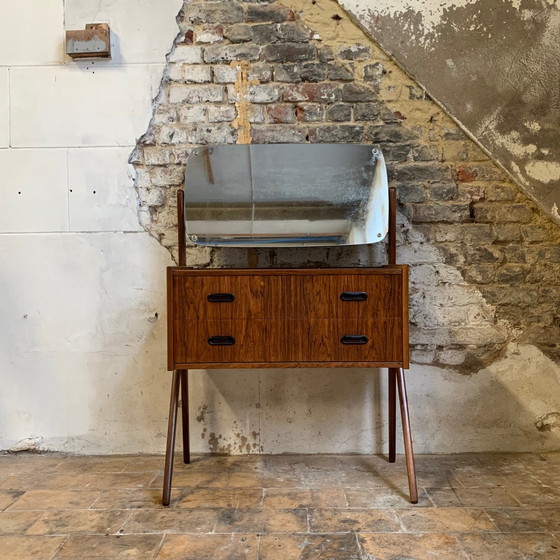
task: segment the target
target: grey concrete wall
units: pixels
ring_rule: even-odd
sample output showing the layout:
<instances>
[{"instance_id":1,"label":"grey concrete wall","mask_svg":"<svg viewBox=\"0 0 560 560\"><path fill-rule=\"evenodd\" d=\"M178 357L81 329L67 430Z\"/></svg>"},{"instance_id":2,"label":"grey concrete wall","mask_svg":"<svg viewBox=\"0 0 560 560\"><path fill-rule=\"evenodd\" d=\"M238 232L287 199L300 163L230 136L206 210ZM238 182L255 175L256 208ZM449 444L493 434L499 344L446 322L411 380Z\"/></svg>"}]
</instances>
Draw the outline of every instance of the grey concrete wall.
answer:
<instances>
[{"instance_id":1,"label":"grey concrete wall","mask_svg":"<svg viewBox=\"0 0 560 560\"><path fill-rule=\"evenodd\" d=\"M339 2L402 67L428 91L464 128L550 215L559 220L560 192L560 12L557 0L404 0L400 2L385 0L339 0Z\"/></svg>"}]
</instances>

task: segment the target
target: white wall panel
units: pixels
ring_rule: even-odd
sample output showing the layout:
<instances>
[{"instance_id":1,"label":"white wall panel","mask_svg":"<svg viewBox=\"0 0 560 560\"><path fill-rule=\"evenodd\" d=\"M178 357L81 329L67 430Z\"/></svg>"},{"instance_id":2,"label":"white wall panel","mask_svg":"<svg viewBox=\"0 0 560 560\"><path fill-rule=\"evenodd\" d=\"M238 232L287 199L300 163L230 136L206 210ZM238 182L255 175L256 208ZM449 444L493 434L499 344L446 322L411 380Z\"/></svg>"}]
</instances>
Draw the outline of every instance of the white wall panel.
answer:
<instances>
[{"instance_id":1,"label":"white wall panel","mask_svg":"<svg viewBox=\"0 0 560 560\"><path fill-rule=\"evenodd\" d=\"M0 235L0 384L5 389L0 392L0 450L11 446L15 441L28 437L40 437L51 448L93 452L160 451L164 448L165 421L171 376L165 370L165 268L170 262L168 252L146 233L128 234Z\"/></svg>"},{"instance_id":2,"label":"white wall panel","mask_svg":"<svg viewBox=\"0 0 560 560\"><path fill-rule=\"evenodd\" d=\"M68 155L69 193L69 226L71 231L137 231L141 230L138 220L137 207L137 198L127 161L133 148L92 148L70 149Z\"/></svg>"},{"instance_id":3,"label":"white wall panel","mask_svg":"<svg viewBox=\"0 0 560 560\"><path fill-rule=\"evenodd\" d=\"M6 68L0 68L0 148L9 147L9 70Z\"/></svg>"},{"instance_id":4,"label":"white wall panel","mask_svg":"<svg viewBox=\"0 0 560 560\"><path fill-rule=\"evenodd\" d=\"M0 232L45 232L66 231L68 218L67 167L67 153L66 149L40 150L13 150L5 149L0 151L0 168L2 172L0 179L0 189L2 200L0 207Z\"/></svg>"},{"instance_id":5,"label":"white wall panel","mask_svg":"<svg viewBox=\"0 0 560 560\"><path fill-rule=\"evenodd\" d=\"M0 66L23 65L54 64L63 62L64 56L63 0L0 0Z\"/></svg>"},{"instance_id":6,"label":"white wall panel","mask_svg":"<svg viewBox=\"0 0 560 560\"><path fill-rule=\"evenodd\" d=\"M66 29L83 29L86 23L109 23L111 31L112 60L103 63L108 64L161 62L165 60L165 55L171 48L173 40L179 31L175 18L183 4L182 0L65 0L65 21Z\"/></svg>"},{"instance_id":7,"label":"white wall panel","mask_svg":"<svg viewBox=\"0 0 560 560\"><path fill-rule=\"evenodd\" d=\"M11 111L12 147L48 147L111 146L134 145L137 137L144 133L151 114L151 76L150 67L145 65L100 67L93 64L58 67L26 68L13 68L10 75L11 91Z\"/></svg>"}]
</instances>

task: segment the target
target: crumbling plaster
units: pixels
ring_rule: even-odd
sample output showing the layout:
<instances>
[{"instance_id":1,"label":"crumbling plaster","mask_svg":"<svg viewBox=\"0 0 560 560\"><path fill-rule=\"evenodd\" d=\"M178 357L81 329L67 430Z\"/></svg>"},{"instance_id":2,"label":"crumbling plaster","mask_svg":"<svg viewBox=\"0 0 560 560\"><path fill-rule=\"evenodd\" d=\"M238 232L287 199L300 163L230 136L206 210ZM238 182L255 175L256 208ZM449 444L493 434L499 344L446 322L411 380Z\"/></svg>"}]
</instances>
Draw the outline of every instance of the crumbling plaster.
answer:
<instances>
[{"instance_id":1,"label":"crumbling plaster","mask_svg":"<svg viewBox=\"0 0 560 560\"><path fill-rule=\"evenodd\" d=\"M402 67L425 88L474 139L556 220L560 221L557 210L560 203L560 135L558 124L560 117L560 12L557 0L406 0L402 2L358 0L338 0L341 4Z\"/></svg>"}]
</instances>

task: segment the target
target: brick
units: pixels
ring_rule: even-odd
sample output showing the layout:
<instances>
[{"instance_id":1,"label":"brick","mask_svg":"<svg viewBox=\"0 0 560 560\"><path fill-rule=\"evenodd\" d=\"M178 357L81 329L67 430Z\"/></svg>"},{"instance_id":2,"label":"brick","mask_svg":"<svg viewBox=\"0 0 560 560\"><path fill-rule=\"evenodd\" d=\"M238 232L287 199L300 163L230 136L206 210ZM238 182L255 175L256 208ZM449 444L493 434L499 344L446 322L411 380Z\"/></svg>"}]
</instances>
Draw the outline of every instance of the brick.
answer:
<instances>
[{"instance_id":1,"label":"brick","mask_svg":"<svg viewBox=\"0 0 560 560\"><path fill-rule=\"evenodd\" d=\"M176 45L172 51L168 58L168 62L178 62L190 64L198 64L203 62L202 48L197 46L183 45Z\"/></svg>"},{"instance_id":2,"label":"brick","mask_svg":"<svg viewBox=\"0 0 560 560\"><path fill-rule=\"evenodd\" d=\"M316 56L316 49L313 45L302 43L282 43L284 44L268 45L262 49L261 58L263 61L272 62L291 62L306 61L314 59Z\"/></svg>"},{"instance_id":3,"label":"brick","mask_svg":"<svg viewBox=\"0 0 560 560\"><path fill-rule=\"evenodd\" d=\"M525 263L527 260L526 251L524 247L516 245L510 245L503 248L505 258L507 262L514 263Z\"/></svg>"},{"instance_id":4,"label":"brick","mask_svg":"<svg viewBox=\"0 0 560 560\"><path fill-rule=\"evenodd\" d=\"M267 45L272 43L276 43L279 41L278 32L278 28L277 24L271 23L267 23L265 24L261 24L255 25L251 27L251 39L253 43L261 45Z\"/></svg>"},{"instance_id":5,"label":"brick","mask_svg":"<svg viewBox=\"0 0 560 560\"><path fill-rule=\"evenodd\" d=\"M186 11L186 17L189 22L195 24L208 23L229 24L238 23L244 21L245 17L244 11L242 6L231 1L211 2L198 3L189 5Z\"/></svg>"},{"instance_id":6,"label":"brick","mask_svg":"<svg viewBox=\"0 0 560 560\"><path fill-rule=\"evenodd\" d=\"M326 125L328 126L314 127L309 129L309 141L315 143L338 143L347 142L351 143L362 142L364 132L363 127L355 125Z\"/></svg>"},{"instance_id":7,"label":"brick","mask_svg":"<svg viewBox=\"0 0 560 560\"><path fill-rule=\"evenodd\" d=\"M250 5L247 9L247 21L252 23L255 22L273 22L278 23L288 21L292 21L295 19L295 15L293 11L283 6L277 4L268 6L264 5Z\"/></svg>"},{"instance_id":8,"label":"brick","mask_svg":"<svg viewBox=\"0 0 560 560\"><path fill-rule=\"evenodd\" d=\"M265 105L249 104L249 123L265 123Z\"/></svg>"},{"instance_id":9,"label":"brick","mask_svg":"<svg viewBox=\"0 0 560 560\"><path fill-rule=\"evenodd\" d=\"M319 47L317 51L319 60L321 62L329 62L334 60L335 58L331 48L330 47L322 46L323 47Z\"/></svg>"},{"instance_id":10,"label":"brick","mask_svg":"<svg viewBox=\"0 0 560 560\"><path fill-rule=\"evenodd\" d=\"M233 43L237 43L248 42L252 40L253 36L252 31L252 27L246 24L242 23L238 23L230 26L225 29L224 33L224 37L229 40Z\"/></svg>"},{"instance_id":11,"label":"brick","mask_svg":"<svg viewBox=\"0 0 560 560\"><path fill-rule=\"evenodd\" d=\"M523 236L524 241L528 243L540 243L545 241L549 239L550 234L547 229L541 226L531 225L526 225L521 228L521 230L515 226L510 226L516 228L516 232Z\"/></svg>"},{"instance_id":12,"label":"brick","mask_svg":"<svg viewBox=\"0 0 560 560\"><path fill-rule=\"evenodd\" d=\"M465 222L470 220L469 207L463 204L446 204L424 203L414 205L412 209L412 220L415 222L450 222L448 223Z\"/></svg>"},{"instance_id":13,"label":"brick","mask_svg":"<svg viewBox=\"0 0 560 560\"><path fill-rule=\"evenodd\" d=\"M383 153L385 158L387 162L400 162L407 161L412 159L412 148L410 145L402 144L387 144L383 146Z\"/></svg>"},{"instance_id":14,"label":"brick","mask_svg":"<svg viewBox=\"0 0 560 560\"><path fill-rule=\"evenodd\" d=\"M224 45L214 45L204 48L203 57L204 62L209 63L213 63L228 62L236 60L246 60L251 61L259 59L261 49L258 45L240 43L242 44Z\"/></svg>"},{"instance_id":15,"label":"brick","mask_svg":"<svg viewBox=\"0 0 560 560\"><path fill-rule=\"evenodd\" d=\"M352 67L348 64L338 63L330 63L327 67L327 76L329 80L338 81L352 81L354 78L354 71Z\"/></svg>"},{"instance_id":16,"label":"brick","mask_svg":"<svg viewBox=\"0 0 560 560\"><path fill-rule=\"evenodd\" d=\"M350 121L352 114L352 109L350 105L340 103L327 106L326 115L326 120L338 122Z\"/></svg>"},{"instance_id":17,"label":"brick","mask_svg":"<svg viewBox=\"0 0 560 560\"><path fill-rule=\"evenodd\" d=\"M272 81L272 69L271 65L265 64L252 64L249 69L248 76L248 81L256 80L260 83L266 83Z\"/></svg>"},{"instance_id":18,"label":"brick","mask_svg":"<svg viewBox=\"0 0 560 560\"><path fill-rule=\"evenodd\" d=\"M338 53L339 58L346 60L357 60L370 58L371 54L371 48L361 44L347 45L349 46L340 47Z\"/></svg>"},{"instance_id":19,"label":"brick","mask_svg":"<svg viewBox=\"0 0 560 560\"><path fill-rule=\"evenodd\" d=\"M187 103L191 104L209 102L220 102L223 100L225 91L223 87L218 85L205 85L201 86L189 85L179 86L171 86L169 93L169 103Z\"/></svg>"},{"instance_id":20,"label":"brick","mask_svg":"<svg viewBox=\"0 0 560 560\"><path fill-rule=\"evenodd\" d=\"M318 122L323 120L323 115L324 111L322 106L320 104L308 103L301 103L296 106L296 113L298 121L303 122Z\"/></svg>"},{"instance_id":21,"label":"brick","mask_svg":"<svg viewBox=\"0 0 560 560\"><path fill-rule=\"evenodd\" d=\"M355 121L375 121L379 114L380 109L378 103L358 103L354 105L353 113Z\"/></svg>"},{"instance_id":22,"label":"brick","mask_svg":"<svg viewBox=\"0 0 560 560\"><path fill-rule=\"evenodd\" d=\"M434 184L430 185L428 190L430 198L435 201L447 201L455 199L457 195L457 187L455 183L445 183L443 184Z\"/></svg>"},{"instance_id":23,"label":"brick","mask_svg":"<svg viewBox=\"0 0 560 560\"><path fill-rule=\"evenodd\" d=\"M219 124L213 124L211 125L193 125L187 132L187 141L191 144L228 144L235 143L237 136L237 131L229 125Z\"/></svg>"},{"instance_id":24,"label":"brick","mask_svg":"<svg viewBox=\"0 0 560 560\"><path fill-rule=\"evenodd\" d=\"M486 195L486 199L489 201L514 201L517 197L519 191L517 187L510 185L492 184L487 187L485 191Z\"/></svg>"},{"instance_id":25,"label":"brick","mask_svg":"<svg viewBox=\"0 0 560 560\"><path fill-rule=\"evenodd\" d=\"M184 181L184 170L183 166L158 166L160 167L155 167L150 170L150 177L152 184L157 187L165 187L182 185Z\"/></svg>"},{"instance_id":26,"label":"brick","mask_svg":"<svg viewBox=\"0 0 560 560\"><path fill-rule=\"evenodd\" d=\"M265 84L261 85L251 85L244 96L232 86L228 86L228 99L231 101L247 101L251 103L270 103L279 101L281 97L281 87L275 84Z\"/></svg>"},{"instance_id":27,"label":"brick","mask_svg":"<svg viewBox=\"0 0 560 560\"><path fill-rule=\"evenodd\" d=\"M465 166L459 166L456 171L456 177L457 181L464 182L470 182L478 180L478 170L476 167L472 167L464 165Z\"/></svg>"},{"instance_id":28,"label":"brick","mask_svg":"<svg viewBox=\"0 0 560 560\"><path fill-rule=\"evenodd\" d=\"M170 163L170 159L171 153L169 149L164 149L157 147L159 148L145 148L143 153L144 159L145 164L151 166L166 165Z\"/></svg>"},{"instance_id":29,"label":"brick","mask_svg":"<svg viewBox=\"0 0 560 560\"><path fill-rule=\"evenodd\" d=\"M292 125L253 125L251 132L253 142L258 144L271 143L301 143L306 141L306 134L304 129L300 129Z\"/></svg>"},{"instance_id":30,"label":"brick","mask_svg":"<svg viewBox=\"0 0 560 560\"><path fill-rule=\"evenodd\" d=\"M374 91L367 87L355 84L356 83L349 83L342 86L342 100L346 102L363 102L374 101L377 97Z\"/></svg>"},{"instance_id":31,"label":"brick","mask_svg":"<svg viewBox=\"0 0 560 560\"><path fill-rule=\"evenodd\" d=\"M300 23L282 23L277 26L277 35L280 40L286 42L307 42L311 39L311 34L310 30Z\"/></svg>"},{"instance_id":32,"label":"brick","mask_svg":"<svg viewBox=\"0 0 560 560\"><path fill-rule=\"evenodd\" d=\"M493 228L497 241L503 241L507 242L520 241L522 237L522 232L518 224L495 224Z\"/></svg>"},{"instance_id":33,"label":"brick","mask_svg":"<svg viewBox=\"0 0 560 560\"><path fill-rule=\"evenodd\" d=\"M178 129L177 127L166 126L162 126L159 133L158 140L160 144L182 144L186 143L187 136L186 135L186 131L182 129Z\"/></svg>"},{"instance_id":34,"label":"brick","mask_svg":"<svg viewBox=\"0 0 560 560\"><path fill-rule=\"evenodd\" d=\"M295 105L291 104L273 104L266 107L267 123L294 123L296 119Z\"/></svg>"},{"instance_id":35,"label":"brick","mask_svg":"<svg viewBox=\"0 0 560 560\"><path fill-rule=\"evenodd\" d=\"M499 285L493 284L495 285L481 286L479 288L487 302L491 304L511 305L522 306L528 306L534 304L538 299L538 290L535 288L524 287L521 291L518 286Z\"/></svg>"},{"instance_id":36,"label":"brick","mask_svg":"<svg viewBox=\"0 0 560 560\"><path fill-rule=\"evenodd\" d=\"M213 76L213 81L218 84L233 83L236 81L238 75L238 71L235 67L227 66L212 66Z\"/></svg>"},{"instance_id":37,"label":"brick","mask_svg":"<svg viewBox=\"0 0 560 560\"><path fill-rule=\"evenodd\" d=\"M184 81L188 83L207 83L211 82L212 78L212 71L211 67L203 65L183 65L182 70L182 76Z\"/></svg>"},{"instance_id":38,"label":"brick","mask_svg":"<svg viewBox=\"0 0 560 560\"><path fill-rule=\"evenodd\" d=\"M364 65L363 70L363 79L366 81L373 81L378 82L386 73L383 65L381 62L377 62L373 64Z\"/></svg>"},{"instance_id":39,"label":"brick","mask_svg":"<svg viewBox=\"0 0 560 560\"><path fill-rule=\"evenodd\" d=\"M528 266L520 264L505 264L497 270L496 279L497 283L518 283L522 282L527 274L528 270Z\"/></svg>"},{"instance_id":40,"label":"brick","mask_svg":"<svg viewBox=\"0 0 560 560\"><path fill-rule=\"evenodd\" d=\"M157 125L164 124L172 123L177 121L177 110L175 107L163 106L158 106L155 112L153 120L153 124Z\"/></svg>"},{"instance_id":41,"label":"brick","mask_svg":"<svg viewBox=\"0 0 560 560\"><path fill-rule=\"evenodd\" d=\"M192 106L181 106L179 110L179 118L181 122L188 123L198 123L206 121L207 109L205 106L197 105Z\"/></svg>"},{"instance_id":42,"label":"brick","mask_svg":"<svg viewBox=\"0 0 560 560\"><path fill-rule=\"evenodd\" d=\"M303 81L308 82L319 82L325 80L327 77L327 73L328 69L327 65L320 63L304 63L301 68L301 77Z\"/></svg>"},{"instance_id":43,"label":"brick","mask_svg":"<svg viewBox=\"0 0 560 560\"><path fill-rule=\"evenodd\" d=\"M412 163L414 164L406 164L395 166L390 170L390 174L395 180L409 182L413 181L438 182L447 182L450 178L450 173L448 168L432 164ZM463 205L468 209L468 204Z\"/></svg>"},{"instance_id":44,"label":"brick","mask_svg":"<svg viewBox=\"0 0 560 560\"><path fill-rule=\"evenodd\" d=\"M276 65L274 68L274 79L279 82L297 83L302 81L301 74L301 68L302 68L300 64L284 64L282 65Z\"/></svg>"},{"instance_id":45,"label":"brick","mask_svg":"<svg viewBox=\"0 0 560 560\"><path fill-rule=\"evenodd\" d=\"M341 97L341 93L338 85L329 83L322 83L318 84L303 84L285 87L283 95L283 100L286 102L332 102L339 101Z\"/></svg>"},{"instance_id":46,"label":"brick","mask_svg":"<svg viewBox=\"0 0 560 560\"><path fill-rule=\"evenodd\" d=\"M464 274L466 282L477 284L488 284L493 283L496 275L496 265L486 264L479 264L481 265L472 266L468 267Z\"/></svg>"},{"instance_id":47,"label":"brick","mask_svg":"<svg viewBox=\"0 0 560 560\"><path fill-rule=\"evenodd\" d=\"M212 44L223 41L224 37L224 28L220 25L204 25L201 29L196 32L195 37L195 42L205 44Z\"/></svg>"},{"instance_id":48,"label":"brick","mask_svg":"<svg viewBox=\"0 0 560 560\"><path fill-rule=\"evenodd\" d=\"M414 182L412 183L402 183L397 185L397 195L399 200L404 203L419 203L425 200L424 188L420 185Z\"/></svg>"},{"instance_id":49,"label":"brick","mask_svg":"<svg viewBox=\"0 0 560 560\"><path fill-rule=\"evenodd\" d=\"M415 146L413 152L413 159L420 162L435 161L440 161L440 156L438 151L435 146Z\"/></svg>"},{"instance_id":50,"label":"brick","mask_svg":"<svg viewBox=\"0 0 560 560\"><path fill-rule=\"evenodd\" d=\"M483 203L474 203L473 207L475 219L480 222L502 222L509 223L513 222L526 223L532 220L532 212L528 207L522 204Z\"/></svg>"},{"instance_id":51,"label":"brick","mask_svg":"<svg viewBox=\"0 0 560 560\"><path fill-rule=\"evenodd\" d=\"M160 207L164 205L166 200L165 191L161 188L153 188L148 190L148 193L143 197L143 201L147 206L152 207Z\"/></svg>"},{"instance_id":52,"label":"brick","mask_svg":"<svg viewBox=\"0 0 560 560\"><path fill-rule=\"evenodd\" d=\"M229 122L233 121L236 117L237 112L235 106L231 105L218 105L214 106L209 106L207 111L208 115L208 122Z\"/></svg>"},{"instance_id":53,"label":"brick","mask_svg":"<svg viewBox=\"0 0 560 560\"><path fill-rule=\"evenodd\" d=\"M369 137L372 142L381 143L406 143L415 139L414 135L411 132L400 125L374 125L368 129ZM354 112L356 118L357 111L361 110L366 111L370 110L378 112L379 106L376 104L363 104L366 106L361 109L361 104L356 106Z\"/></svg>"}]
</instances>

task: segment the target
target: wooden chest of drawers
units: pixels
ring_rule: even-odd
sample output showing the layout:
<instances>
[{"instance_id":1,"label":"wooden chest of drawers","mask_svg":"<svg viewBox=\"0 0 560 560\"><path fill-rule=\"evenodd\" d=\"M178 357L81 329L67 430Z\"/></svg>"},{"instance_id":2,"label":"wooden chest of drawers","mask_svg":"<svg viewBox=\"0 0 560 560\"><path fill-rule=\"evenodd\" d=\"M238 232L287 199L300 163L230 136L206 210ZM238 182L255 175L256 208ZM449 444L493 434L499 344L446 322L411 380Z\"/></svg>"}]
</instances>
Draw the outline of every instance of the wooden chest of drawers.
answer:
<instances>
[{"instance_id":1,"label":"wooden chest of drawers","mask_svg":"<svg viewBox=\"0 0 560 560\"><path fill-rule=\"evenodd\" d=\"M183 267L169 267L168 274L168 365L169 370L194 368L301 367L336 367L352 365L374 367L408 367L408 268L402 264L378 268L286 269L191 269Z\"/></svg>"}]
</instances>

